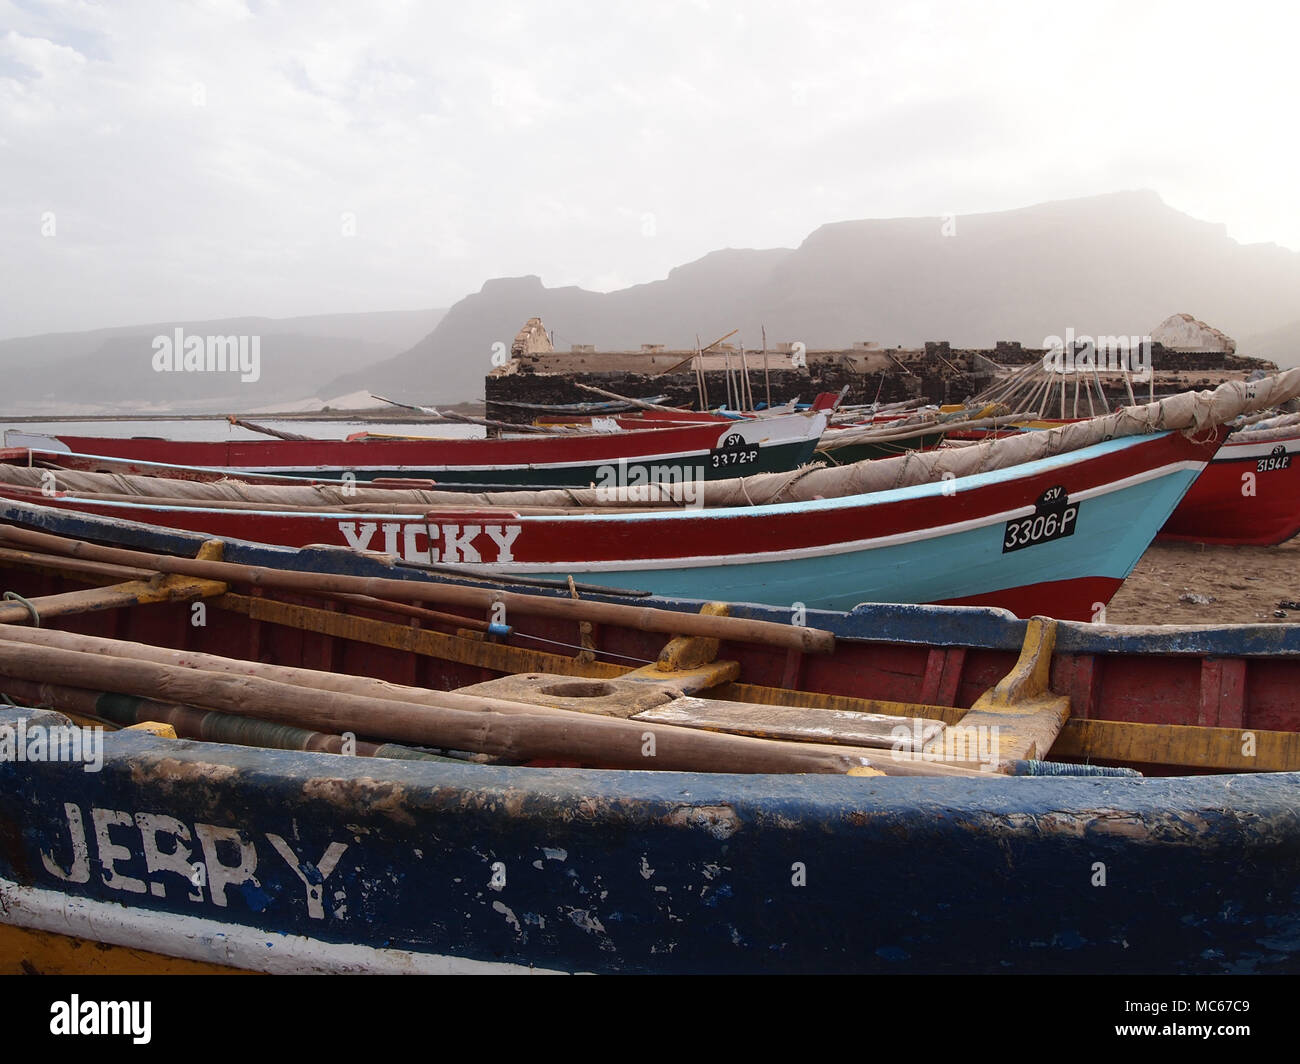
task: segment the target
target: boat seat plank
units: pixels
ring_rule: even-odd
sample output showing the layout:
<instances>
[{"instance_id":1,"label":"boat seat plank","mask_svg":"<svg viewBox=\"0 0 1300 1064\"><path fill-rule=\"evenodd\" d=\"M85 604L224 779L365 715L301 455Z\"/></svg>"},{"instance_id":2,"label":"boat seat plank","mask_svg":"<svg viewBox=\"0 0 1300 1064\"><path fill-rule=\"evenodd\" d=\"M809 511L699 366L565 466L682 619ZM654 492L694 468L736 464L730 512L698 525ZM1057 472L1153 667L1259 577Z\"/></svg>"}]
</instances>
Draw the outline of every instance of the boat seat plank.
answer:
<instances>
[{"instance_id":1,"label":"boat seat plank","mask_svg":"<svg viewBox=\"0 0 1300 1064\"><path fill-rule=\"evenodd\" d=\"M907 717L831 709L794 708L685 697L635 713L633 720L715 730L768 738L916 751L939 736L945 726L942 721L919 717Z\"/></svg>"}]
</instances>

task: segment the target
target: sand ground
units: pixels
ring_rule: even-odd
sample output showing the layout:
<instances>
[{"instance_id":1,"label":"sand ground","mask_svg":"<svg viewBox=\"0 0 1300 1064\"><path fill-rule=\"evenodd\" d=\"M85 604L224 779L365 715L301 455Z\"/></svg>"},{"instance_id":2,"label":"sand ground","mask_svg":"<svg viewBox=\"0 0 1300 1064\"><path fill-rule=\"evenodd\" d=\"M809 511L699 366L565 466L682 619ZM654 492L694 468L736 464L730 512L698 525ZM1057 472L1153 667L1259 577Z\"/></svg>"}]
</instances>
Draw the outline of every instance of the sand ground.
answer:
<instances>
[{"instance_id":1,"label":"sand ground","mask_svg":"<svg viewBox=\"0 0 1300 1064\"><path fill-rule=\"evenodd\" d=\"M1240 547L1154 542L1106 609L1106 622L1119 624L1300 623L1300 608L1280 608L1280 602L1300 603L1300 536L1276 547ZM1206 605L1180 600L1184 595L1200 595L1214 600ZM1273 615L1280 609L1284 617Z\"/></svg>"}]
</instances>

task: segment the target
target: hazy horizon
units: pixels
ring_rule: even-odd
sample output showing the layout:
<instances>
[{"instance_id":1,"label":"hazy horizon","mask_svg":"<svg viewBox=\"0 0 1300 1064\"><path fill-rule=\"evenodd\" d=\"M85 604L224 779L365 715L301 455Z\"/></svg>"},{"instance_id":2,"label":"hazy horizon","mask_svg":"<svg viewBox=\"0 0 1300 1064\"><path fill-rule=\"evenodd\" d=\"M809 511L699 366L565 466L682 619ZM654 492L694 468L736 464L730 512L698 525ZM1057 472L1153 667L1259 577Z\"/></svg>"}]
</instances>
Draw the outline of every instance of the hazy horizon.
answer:
<instances>
[{"instance_id":1,"label":"hazy horizon","mask_svg":"<svg viewBox=\"0 0 1300 1064\"><path fill-rule=\"evenodd\" d=\"M842 220L975 214L1124 190L1152 189L1172 208L1223 226L1234 240L1300 249L1300 216L1291 207L1294 149L1277 128L1278 101L1295 97L1291 10L1161 4L1060 9L1012 2L974 9L918 4L867 12L852 4L677 4L410 6L303 5L215 0L185 8L144 3L59 5L0 0L0 287L0 338L174 321L447 308L494 276L539 275L545 285L608 291L656 280L717 248L793 248L820 225Z\"/></svg>"}]
</instances>

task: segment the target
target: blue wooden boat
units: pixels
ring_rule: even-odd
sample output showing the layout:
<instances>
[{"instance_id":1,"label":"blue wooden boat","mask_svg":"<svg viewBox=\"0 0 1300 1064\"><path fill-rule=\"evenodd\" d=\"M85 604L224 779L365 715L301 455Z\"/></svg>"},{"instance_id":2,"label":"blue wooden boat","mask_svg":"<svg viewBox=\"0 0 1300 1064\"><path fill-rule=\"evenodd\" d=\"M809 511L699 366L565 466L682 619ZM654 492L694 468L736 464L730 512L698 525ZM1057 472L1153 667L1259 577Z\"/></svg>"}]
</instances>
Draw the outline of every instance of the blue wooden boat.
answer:
<instances>
[{"instance_id":1,"label":"blue wooden boat","mask_svg":"<svg viewBox=\"0 0 1300 1064\"><path fill-rule=\"evenodd\" d=\"M1300 968L1300 773L1146 779L1061 778L966 780L623 772L421 764L219 746L120 731L106 738L103 771L91 775L48 763L0 765L0 912L6 925L204 964L278 972L1177 972L1182 973L1293 972ZM0 726L47 721L54 715L8 710ZM192 859L207 871L202 886L188 869Z\"/></svg>"},{"instance_id":2,"label":"blue wooden boat","mask_svg":"<svg viewBox=\"0 0 1300 1064\"><path fill-rule=\"evenodd\" d=\"M792 626L789 611L739 603L710 619L697 601L488 584L337 550L291 550L232 540L217 546L192 535L13 502L0 509L0 579L17 596L0 607L0 690L32 708L0 709L0 822L0 968L29 970L507 972L1231 972L1300 971L1300 733L1283 729L1300 665L1300 625L1147 630L1017 618L998 609L865 606L846 614L812 611ZM509 758L375 733L307 736L289 720L229 723L212 704L231 683L254 697L259 669L292 670L321 705L370 676L401 685L384 722L414 724L408 697L429 708L503 691L515 700L536 689L568 737L615 736L599 756L563 757L552 724L529 736L531 756ZM99 719L136 725L103 734L98 767L15 756L18 736ZM977 766L969 755L935 757L926 722L957 728L979 715L1013 721L1010 749ZM895 746L846 745L843 716L830 743L810 733L813 714L896 719ZM569 712L576 702L617 710L622 696L669 692L615 721ZM173 738L156 721L182 731L192 710L220 742ZM1027 747L1037 723L1070 713L1047 749ZM655 734L667 771L617 743L640 743ZM672 712L712 722L687 744ZM87 687L106 661L133 681ZM755 714L749 726L718 718L739 702ZM519 720L484 709L485 735ZM580 611L621 605L637 613L622 620ZM777 755L795 757L795 771L762 770ZM1156 679L1168 695L1145 722Z\"/></svg>"}]
</instances>

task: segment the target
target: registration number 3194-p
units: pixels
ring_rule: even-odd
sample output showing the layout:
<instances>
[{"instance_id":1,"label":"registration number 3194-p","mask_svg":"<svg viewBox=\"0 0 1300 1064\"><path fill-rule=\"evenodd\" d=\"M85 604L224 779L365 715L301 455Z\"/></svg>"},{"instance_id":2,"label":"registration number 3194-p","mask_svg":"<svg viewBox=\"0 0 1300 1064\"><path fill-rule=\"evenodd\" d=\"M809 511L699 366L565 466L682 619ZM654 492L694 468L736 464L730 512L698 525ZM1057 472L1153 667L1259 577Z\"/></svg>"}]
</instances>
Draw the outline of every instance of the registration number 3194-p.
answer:
<instances>
[{"instance_id":1,"label":"registration number 3194-p","mask_svg":"<svg viewBox=\"0 0 1300 1064\"><path fill-rule=\"evenodd\" d=\"M1075 530L1080 504L1070 502L1064 488L1057 487L1047 490L1037 501L1034 514L1007 522L1004 533L1003 553L1009 552L1072 535Z\"/></svg>"}]
</instances>

